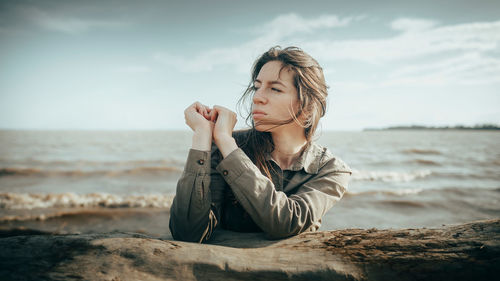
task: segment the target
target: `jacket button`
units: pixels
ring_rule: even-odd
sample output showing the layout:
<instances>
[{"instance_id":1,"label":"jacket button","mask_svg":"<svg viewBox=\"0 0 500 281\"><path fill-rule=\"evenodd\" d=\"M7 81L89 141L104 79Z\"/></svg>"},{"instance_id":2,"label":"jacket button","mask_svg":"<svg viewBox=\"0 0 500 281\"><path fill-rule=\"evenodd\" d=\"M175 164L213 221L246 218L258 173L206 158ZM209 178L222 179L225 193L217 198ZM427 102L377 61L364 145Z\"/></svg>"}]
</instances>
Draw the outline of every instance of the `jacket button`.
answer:
<instances>
[{"instance_id":1,"label":"jacket button","mask_svg":"<svg viewBox=\"0 0 500 281\"><path fill-rule=\"evenodd\" d=\"M199 165L203 165L204 164L204 160L203 159L199 159L198 162Z\"/></svg>"},{"instance_id":2,"label":"jacket button","mask_svg":"<svg viewBox=\"0 0 500 281\"><path fill-rule=\"evenodd\" d=\"M228 171L226 170L224 170L223 173L224 176L227 176L228 175Z\"/></svg>"}]
</instances>

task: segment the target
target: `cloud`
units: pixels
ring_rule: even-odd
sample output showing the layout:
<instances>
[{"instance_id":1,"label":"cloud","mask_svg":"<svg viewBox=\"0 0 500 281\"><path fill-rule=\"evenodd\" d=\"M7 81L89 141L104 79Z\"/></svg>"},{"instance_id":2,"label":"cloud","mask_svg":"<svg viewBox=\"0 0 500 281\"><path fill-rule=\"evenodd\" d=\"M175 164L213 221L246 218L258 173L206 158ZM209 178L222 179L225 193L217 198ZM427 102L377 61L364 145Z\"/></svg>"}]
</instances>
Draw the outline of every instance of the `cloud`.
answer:
<instances>
[{"instance_id":1,"label":"cloud","mask_svg":"<svg viewBox=\"0 0 500 281\"><path fill-rule=\"evenodd\" d=\"M49 13L36 7L30 6L24 6L19 8L20 14L25 18L35 24L35 25L47 30L61 32L71 34L75 34L88 31L92 29L105 28L119 28L128 25L126 22L90 19L84 19L76 17L71 17L59 15L55 13Z\"/></svg>"},{"instance_id":2,"label":"cloud","mask_svg":"<svg viewBox=\"0 0 500 281\"><path fill-rule=\"evenodd\" d=\"M336 81L336 85L344 88L360 90L376 87L389 87L398 85L472 84L497 83L500 78L500 61L497 57L500 43L500 21L466 23L440 26L437 21L427 19L405 18L396 18L387 25L397 33L393 35L375 39L331 39L321 35L325 28L344 28L348 30L353 22L363 20L365 16L340 18L334 15L325 15L314 18L305 18L295 14L279 15L269 22L252 28L251 32L255 37L236 46L209 49L189 58L182 57L168 52L157 53L154 57L160 62L186 72L210 71L219 66L229 66L245 74L250 69L253 59L273 45L288 45L297 43L325 65L325 74L329 73L328 65L349 61L359 69L363 66L355 64L369 64L375 68L384 69L378 74L379 80L371 82L360 74L351 81ZM308 40L301 40L300 36L312 33Z\"/></svg>"},{"instance_id":3,"label":"cloud","mask_svg":"<svg viewBox=\"0 0 500 281\"><path fill-rule=\"evenodd\" d=\"M281 15L278 16L270 22L257 27L253 29L255 33L259 34L261 36L269 38L282 38L297 33L303 32L308 33L318 29L326 28L343 27L348 25L355 18L340 18L334 15L323 15L316 18L306 19L296 14L292 13L291 14Z\"/></svg>"},{"instance_id":4,"label":"cloud","mask_svg":"<svg viewBox=\"0 0 500 281\"><path fill-rule=\"evenodd\" d=\"M359 92L397 86L414 86L418 87L425 86L462 85L490 85L496 83L500 83L500 59L482 55L476 51L467 53L452 57L424 63L412 64L406 64L401 67L395 67L389 72L380 81L374 81L359 79L361 81L341 81L335 82L332 86L333 90L340 89L344 92Z\"/></svg>"},{"instance_id":5,"label":"cloud","mask_svg":"<svg viewBox=\"0 0 500 281\"><path fill-rule=\"evenodd\" d=\"M211 71L215 66L230 65L235 66L237 71L244 72L248 72L252 63L248 58L255 58L260 54L271 46L281 44L285 44L287 37L298 34L309 33L326 28L331 28L344 27L353 21L362 19L362 17L354 17L340 18L336 16L328 15L307 19L292 13L292 14L281 15L269 22L251 29L251 31L256 37L251 40L234 47L230 47L216 48L202 52L195 56L189 59L166 52L159 52L153 55L156 60L185 72L190 72Z\"/></svg>"},{"instance_id":6,"label":"cloud","mask_svg":"<svg viewBox=\"0 0 500 281\"><path fill-rule=\"evenodd\" d=\"M462 24L440 27L433 27L435 22L398 19L392 22L391 26L401 33L392 37L379 39L345 40L321 40L305 43L305 47L317 54L324 60L350 60L376 64L389 62L457 51L468 51L483 52L497 49L500 42L500 21Z\"/></svg>"},{"instance_id":7,"label":"cloud","mask_svg":"<svg viewBox=\"0 0 500 281\"><path fill-rule=\"evenodd\" d=\"M390 74L389 77L390 81L385 82L384 85L419 84L434 84L440 85L450 83L464 84L466 85L481 84L496 83L500 82L500 59L484 56L477 52L471 52L458 56L434 62L411 65L405 66Z\"/></svg>"},{"instance_id":8,"label":"cloud","mask_svg":"<svg viewBox=\"0 0 500 281\"><path fill-rule=\"evenodd\" d=\"M477 22L443 26L438 26L436 21L403 18L392 20L389 26L400 33L387 38L364 40L322 40L304 43L304 47L316 55L320 61L325 62L351 61L351 63L369 63L373 68L384 69L378 73L379 78L376 82L361 76L356 77L357 81L341 81L336 84L341 88L350 91L358 91L403 85L409 86L438 85L486 85L500 82L500 60L498 56L500 41L500 21L488 22Z\"/></svg>"},{"instance_id":9,"label":"cloud","mask_svg":"<svg viewBox=\"0 0 500 281\"><path fill-rule=\"evenodd\" d=\"M395 30L398 30L406 32L415 32L428 30L435 26L437 22L431 20L421 19L401 18L395 20L391 22L390 27Z\"/></svg>"}]
</instances>

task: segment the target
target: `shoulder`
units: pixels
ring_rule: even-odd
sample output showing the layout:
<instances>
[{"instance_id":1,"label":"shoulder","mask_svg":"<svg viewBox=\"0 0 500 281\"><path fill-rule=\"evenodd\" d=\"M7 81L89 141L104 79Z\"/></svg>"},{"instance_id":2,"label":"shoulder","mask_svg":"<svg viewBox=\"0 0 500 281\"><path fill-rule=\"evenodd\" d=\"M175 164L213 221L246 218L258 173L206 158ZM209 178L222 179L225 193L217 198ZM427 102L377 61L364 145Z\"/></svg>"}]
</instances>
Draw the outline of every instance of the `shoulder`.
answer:
<instances>
[{"instance_id":1,"label":"shoulder","mask_svg":"<svg viewBox=\"0 0 500 281\"><path fill-rule=\"evenodd\" d=\"M311 150L310 150L317 161L319 170L327 171L331 171L344 172L352 174L352 170L347 163L337 156L332 153L330 149L314 142L312 142L311 145Z\"/></svg>"}]
</instances>

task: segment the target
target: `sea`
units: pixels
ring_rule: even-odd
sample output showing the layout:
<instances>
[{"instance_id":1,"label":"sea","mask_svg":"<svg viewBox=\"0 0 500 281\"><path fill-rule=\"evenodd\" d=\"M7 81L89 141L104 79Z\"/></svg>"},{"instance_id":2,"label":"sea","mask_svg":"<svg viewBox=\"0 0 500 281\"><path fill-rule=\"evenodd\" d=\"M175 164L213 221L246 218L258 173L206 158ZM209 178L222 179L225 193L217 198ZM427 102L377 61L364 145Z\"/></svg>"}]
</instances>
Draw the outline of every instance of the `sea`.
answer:
<instances>
[{"instance_id":1,"label":"sea","mask_svg":"<svg viewBox=\"0 0 500 281\"><path fill-rule=\"evenodd\" d=\"M168 237L169 209L176 191L176 183L181 175L190 146L192 133L188 131L56 131L0 130L0 236L15 233L53 233L58 234L114 232L137 232L156 237ZM375 130L371 131L322 131L315 141L329 148L335 156L347 163L353 171L348 190L342 199L323 217L321 230L334 230L350 228L366 228L389 229L434 227L500 217L500 131L460 130Z\"/></svg>"}]
</instances>

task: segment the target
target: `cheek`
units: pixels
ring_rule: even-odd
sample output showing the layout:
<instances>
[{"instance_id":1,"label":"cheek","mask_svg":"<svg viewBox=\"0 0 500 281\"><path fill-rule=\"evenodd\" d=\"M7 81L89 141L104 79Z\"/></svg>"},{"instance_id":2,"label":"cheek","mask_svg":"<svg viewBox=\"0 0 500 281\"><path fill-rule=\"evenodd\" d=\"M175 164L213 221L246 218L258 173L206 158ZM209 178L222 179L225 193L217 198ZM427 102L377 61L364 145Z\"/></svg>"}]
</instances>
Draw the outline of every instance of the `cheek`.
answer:
<instances>
[{"instance_id":1,"label":"cheek","mask_svg":"<svg viewBox=\"0 0 500 281\"><path fill-rule=\"evenodd\" d=\"M300 102L296 99L295 99L291 102L291 106L293 109L294 114L298 113L300 109L301 105L300 107Z\"/></svg>"}]
</instances>

